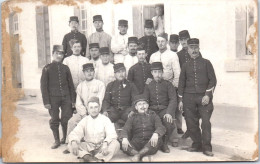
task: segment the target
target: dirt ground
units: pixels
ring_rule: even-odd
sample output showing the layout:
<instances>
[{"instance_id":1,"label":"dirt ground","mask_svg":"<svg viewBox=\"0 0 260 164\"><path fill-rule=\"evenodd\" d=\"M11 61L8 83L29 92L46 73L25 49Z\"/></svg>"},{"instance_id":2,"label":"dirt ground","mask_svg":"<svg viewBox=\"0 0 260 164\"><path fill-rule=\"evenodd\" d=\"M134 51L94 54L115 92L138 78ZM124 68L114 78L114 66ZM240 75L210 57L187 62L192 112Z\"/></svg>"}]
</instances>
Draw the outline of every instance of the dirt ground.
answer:
<instances>
[{"instance_id":1,"label":"dirt ground","mask_svg":"<svg viewBox=\"0 0 260 164\"><path fill-rule=\"evenodd\" d=\"M25 162L80 162L73 154L63 154L62 152L66 149L66 145L63 145L56 149L52 149L50 148L54 141L48 122L50 117L47 111L43 108L42 104L23 103L19 105L15 114L19 118L20 122L19 130L17 134L19 141L15 145L14 152L23 152L23 158ZM170 146L171 152L167 154L160 151L159 150L157 154L150 157L144 158L144 161L158 161L156 162L170 161L174 162L181 161L224 161L231 160L232 156L222 153L214 152L214 157L208 157L200 153L193 153L182 150L190 144L190 141L181 140L179 147L175 148ZM112 159L112 162L130 162L130 158L126 155L119 151L117 155ZM185 127L185 124L182 126ZM61 134L61 128L60 131Z\"/></svg>"}]
</instances>

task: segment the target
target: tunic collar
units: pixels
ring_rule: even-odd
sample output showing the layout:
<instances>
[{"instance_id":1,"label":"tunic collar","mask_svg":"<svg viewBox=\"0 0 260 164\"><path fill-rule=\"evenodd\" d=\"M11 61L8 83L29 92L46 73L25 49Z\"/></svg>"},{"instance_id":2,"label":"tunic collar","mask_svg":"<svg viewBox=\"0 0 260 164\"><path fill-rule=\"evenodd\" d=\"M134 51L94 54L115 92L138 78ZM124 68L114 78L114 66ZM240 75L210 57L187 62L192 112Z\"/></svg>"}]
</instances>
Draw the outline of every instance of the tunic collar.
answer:
<instances>
[{"instance_id":1,"label":"tunic collar","mask_svg":"<svg viewBox=\"0 0 260 164\"><path fill-rule=\"evenodd\" d=\"M202 59L202 57L200 53L199 52L199 56L194 59L195 58L191 58L191 60L198 60Z\"/></svg>"},{"instance_id":2,"label":"tunic collar","mask_svg":"<svg viewBox=\"0 0 260 164\"><path fill-rule=\"evenodd\" d=\"M78 33L78 30L72 30L71 33Z\"/></svg>"}]
</instances>

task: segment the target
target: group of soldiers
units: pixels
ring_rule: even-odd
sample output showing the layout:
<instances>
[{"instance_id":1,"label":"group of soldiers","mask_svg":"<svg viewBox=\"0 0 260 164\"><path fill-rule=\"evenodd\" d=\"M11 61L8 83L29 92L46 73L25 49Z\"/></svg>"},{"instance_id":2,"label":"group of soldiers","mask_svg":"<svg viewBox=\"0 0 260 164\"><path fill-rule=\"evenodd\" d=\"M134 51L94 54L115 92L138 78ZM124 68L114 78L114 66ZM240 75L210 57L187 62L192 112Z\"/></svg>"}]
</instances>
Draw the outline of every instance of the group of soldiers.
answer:
<instances>
[{"instance_id":1,"label":"group of soldiers","mask_svg":"<svg viewBox=\"0 0 260 164\"><path fill-rule=\"evenodd\" d=\"M103 21L101 15L95 15L92 22L97 30L86 39L85 35L78 31L79 21L77 16L70 17L69 24L71 32L65 35L62 44L53 46L52 63L46 65L43 69L41 79L41 87L43 102L51 117L49 122L55 141L51 148L56 149L62 144L68 144L67 149L63 153L72 153L87 162L95 161L97 162L108 161L121 149L125 153L132 156L132 161L141 161L144 156L155 154L159 149L166 153L171 152L167 144L171 143L174 147L178 146L178 139L175 133L183 134L182 127L182 114L186 120L187 130L183 137L191 137L193 144L187 151L196 152L202 152L208 156L213 156L211 142L211 129L210 118L213 111L213 92L216 85L216 78L213 67L210 61L203 58L199 50L199 39L191 38L187 30L180 31L179 35L171 34L168 43L168 35L164 32L157 35L155 33L153 20L146 20L144 27L145 35L139 39L135 37L131 37L127 35L128 20L119 20L118 25L119 32L116 36L112 37L103 31ZM59 126L61 122L63 138L59 137ZM182 50L177 53L179 44L183 45ZM200 129L200 119L202 120ZM61 110L61 119L59 115Z\"/></svg>"}]
</instances>

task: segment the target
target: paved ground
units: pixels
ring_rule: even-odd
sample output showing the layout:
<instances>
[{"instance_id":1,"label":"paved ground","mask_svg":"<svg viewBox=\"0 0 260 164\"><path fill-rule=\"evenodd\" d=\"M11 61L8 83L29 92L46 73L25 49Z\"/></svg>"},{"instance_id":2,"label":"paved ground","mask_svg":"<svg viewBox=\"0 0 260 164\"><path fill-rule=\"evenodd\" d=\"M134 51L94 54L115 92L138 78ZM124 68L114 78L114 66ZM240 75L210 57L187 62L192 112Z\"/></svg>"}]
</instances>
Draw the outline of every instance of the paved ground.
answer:
<instances>
[{"instance_id":1,"label":"paved ground","mask_svg":"<svg viewBox=\"0 0 260 164\"><path fill-rule=\"evenodd\" d=\"M257 111L252 109L248 109L223 105L216 105L212 118L212 139L213 149L215 156L213 157L208 157L200 153L190 153L185 150L191 143L190 139L186 140L180 140L180 147L174 148L170 146L171 151L168 155L159 151L156 155L143 159L146 161L158 161L156 162L169 161L224 161L252 160L252 155L256 147L254 140L254 132L256 132L257 126ZM17 102L18 104L16 115L20 120L20 127L17 136L20 139L15 146L15 152L23 152L23 158L25 162L78 162L77 158L71 154L65 155L61 152L66 148L64 144L56 150L49 149L53 142L52 132L49 128L48 120L50 118L48 113L41 104L36 104L26 101ZM130 162L130 159L120 151L113 159L114 162ZM185 123L182 128L185 129Z\"/></svg>"}]
</instances>

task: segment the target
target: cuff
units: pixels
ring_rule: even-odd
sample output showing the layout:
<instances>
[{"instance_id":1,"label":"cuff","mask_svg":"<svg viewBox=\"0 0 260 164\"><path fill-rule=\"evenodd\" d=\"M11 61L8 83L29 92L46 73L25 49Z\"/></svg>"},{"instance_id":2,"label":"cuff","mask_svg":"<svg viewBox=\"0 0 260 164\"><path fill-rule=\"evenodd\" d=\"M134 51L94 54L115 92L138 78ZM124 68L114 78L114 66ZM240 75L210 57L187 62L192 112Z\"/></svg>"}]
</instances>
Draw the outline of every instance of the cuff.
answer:
<instances>
[{"instance_id":1,"label":"cuff","mask_svg":"<svg viewBox=\"0 0 260 164\"><path fill-rule=\"evenodd\" d=\"M183 96L178 94L179 100L179 102L183 101Z\"/></svg>"}]
</instances>

